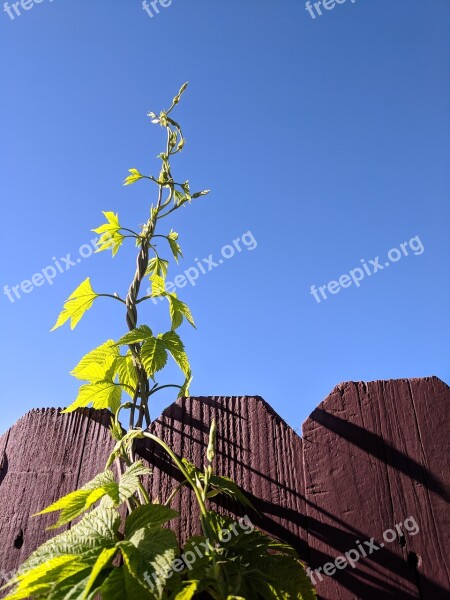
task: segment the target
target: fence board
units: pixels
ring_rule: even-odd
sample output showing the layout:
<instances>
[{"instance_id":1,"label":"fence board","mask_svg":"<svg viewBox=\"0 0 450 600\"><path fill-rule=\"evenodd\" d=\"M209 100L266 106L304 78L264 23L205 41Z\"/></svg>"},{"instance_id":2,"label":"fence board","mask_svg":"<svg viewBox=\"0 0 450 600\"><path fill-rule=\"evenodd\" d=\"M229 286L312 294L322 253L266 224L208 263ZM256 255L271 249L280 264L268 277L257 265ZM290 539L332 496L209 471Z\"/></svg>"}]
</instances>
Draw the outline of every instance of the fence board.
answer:
<instances>
[{"instance_id":1,"label":"fence board","mask_svg":"<svg viewBox=\"0 0 450 600\"><path fill-rule=\"evenodd\" d=\"M192 397L179 400L167 409L154 424L153 430L179 454L186 457L198 466L202 466L207 443L210 424L215 417L218 423L217 438L218 453L215 466L218 473L232 478L243 488L261 515L249 514L252 521L266 531L294 545L303 559L307 560L305 505L304 500L304 478L301 458L302 448L301 438L259 397ZM164 500L180 478L163 453L151 444L141 444L137 452L156 467L150 491L153 497L161 496ZM192 503L191 493L185 488L174 507L182 514L177 526L181 541L198 532L197 508ZM217 500L218 504L235 514L242 514L242 510L231 503Z\"/></svg>"},{"instance_id":2,"label":"fence board","mask_svg":"<svg viewBox=\"0 0 450 600\"><path fill-rule=\"evenodd\" d=\"M441 418L450 398L448 386L435 378L430 379L364 383L348 383L338 386L312 414L303 427L308 523L308 541L312 568L319 568L351 549L357 549L357 541L370 540L373 536L378 544L383 543L384 547L359 561L355 569L348 567L323 580L316 576L320 596L325 600L354 597L368 599L381 597L408 600L419 598L449 598L448 570L445 564L450 550L445 538L445 524L448 520L448 489L442 480L445 455L439 455L437 449L450 438L447 422ZM421 531L414 536L406 531L390 543L383 540L383 532L413 516ZM420 431L426 426L435 433L425 440ZM428 416L418 425L419 415Z\"/></svg>"},{"instance_id":3,"label":"fence board","mask_svg":"<svg viewBox=\"0 0 450 600\"><path fill-rule=\"evenodd\" d=\"M152 429L177 452L201 468L212 418L218 421L217 471L234 479L246 492L260 513L259 517L227 501L217 500L217 509L235 514L247 514L262 529L294 545L303 559L315 569L373 537L380 543L383 531L413 515L421 529L416 536L406 533L358 563L356 568L339 570L333 577L316 578L321 600L369 600L381 597L406 600L450 597L448 565L450 524L448 451L450 438L447 419L450 396L449 387L437 378L344 384L337 387L304 424L302 440L260 397L201 397L178 399L153 423ZM4 508L0 518L0 571L13 572L29 553L52 534L44 531L55 517L33 518L29 516L91 478L102 469L112 446L107 427L110 418L107 411L85 410L62 416L56 408L29 412L0 438L0 502ZM162 450L147 440L140 442L136 451L154 469L145 483L152 497L165 500L181 477ZM174 504L182 516L174 525L181 541L198 532L197 508L190 491L184 487Z\"/></svg>"},{"instance_id":4,"label":"fence board","mask_svg":"<svg viewBox=\"0 0 450 600\"><path fill-rule=\"evenodd\" d=\"M88 480L104 467L109 441L104 425L109 417L107 412L84 411L68 415L60 415L58 409L32 410L19 420L0 440L2 468L0 491L0 504L3 510L0 519L0 579L5 583L5 574L15 572L20 564L42 543L55 533L44 530L55 521L54 516L46 515L34 519L32 515Z\"/></svg>"}]
</instances>

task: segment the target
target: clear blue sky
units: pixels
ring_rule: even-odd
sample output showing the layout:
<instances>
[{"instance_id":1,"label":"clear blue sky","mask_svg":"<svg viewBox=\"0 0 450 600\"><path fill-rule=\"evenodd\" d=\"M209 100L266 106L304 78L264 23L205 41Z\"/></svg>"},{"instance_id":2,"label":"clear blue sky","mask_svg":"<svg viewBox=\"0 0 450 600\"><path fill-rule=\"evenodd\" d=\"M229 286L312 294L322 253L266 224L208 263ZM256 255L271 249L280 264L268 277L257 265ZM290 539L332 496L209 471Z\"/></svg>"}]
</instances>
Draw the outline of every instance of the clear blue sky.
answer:
<instances>
[{"instance_id":1,"label":"clear blue sky","mask_svg":"<svg viewBox=\"0 0 450 600\"><path fill-rule=\"evenodd\" d=\"M120 185L130 167L154 173L163 141L162 130L149 124L146 112L163 108L186 79L191 86L177 114L189 142L174 168L180 179L189 178L194 189L212 188L211 196L182 211L170 224L179 231L185 259L180 270L172 269L169 279L211 254L216 263L222 247L250 230L258 245L252 250L245 249L179 292L194 312L199 330L182 329L195 376L191 392L196 395L261 395L293 426L298 428L315 406L340 382L436 375L450 382L449 356L450 94L450 3L446 0L350 0L312 19L301 0L194 0L175 0L151 19L138 0L44 0L13 19L0 11L0 40L2 54L1 137L1 327L3 338L1 432L32 407L63 406L74 400L78 384L68 373L86 351L127 331L121 306L101 298L72 333L68 327L49 333L65 299L89 274L95 291L125 293L134 267L134 248L130 247L113 261L108 253L96 254L22 296L12 304L2 288L20 284L61 257L79 258L78 249L93 237L89 230L102 222L101 210L117 211L125 226L145 222L154 189L142 182L129 189ZM322 288L329 299L317 303L310 291L351 272L379 256L383 267L389 250L414 239L406 257L393 251L391 265L361 280L359 289L344 276L341 290ZM141 317L157 331L167 329L166 309L148 305ZM170 400L166 395L153 406L154 418Z\"/></svg>"}]
</instances>

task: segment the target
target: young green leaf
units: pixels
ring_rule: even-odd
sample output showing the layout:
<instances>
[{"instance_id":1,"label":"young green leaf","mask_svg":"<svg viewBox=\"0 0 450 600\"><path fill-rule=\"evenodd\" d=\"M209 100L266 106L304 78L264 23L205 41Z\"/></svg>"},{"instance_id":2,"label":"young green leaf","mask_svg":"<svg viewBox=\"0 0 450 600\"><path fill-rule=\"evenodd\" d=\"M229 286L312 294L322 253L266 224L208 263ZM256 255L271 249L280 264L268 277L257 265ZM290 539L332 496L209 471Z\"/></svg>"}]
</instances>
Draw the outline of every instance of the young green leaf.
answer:
<instances>
[{"instance_id":1,"label":"young green leaf","mask_svg":"<svg viewBox=\"0 0 450 600\"><path fill-rule=\"evenodd\" d=\"M80 600L85 600L87 599L99 576L103 569L109 565L118 551L118 549L114 547L115 548L104 548L98 557L93 567L88 581L81 596Z\"/></svg>"},{"instance_id":2,"label":"young green leaf","mask_svg":"<svg viewBox=\"0 0 450 600\"><path fill-rule=\"evenodd\" d=\"M222 476L212 475L210 479L210 484L213 489L217 490L227 496L236 500L241 504L257 512L253 505L247 497L241 490L237 484L232 480L227 477Z\"/></svg>"},{"instance_id":3,"label":"young green leaf","mask_svg":"<svg viewBox=\"0 0 450 600\"><path fill-rule=\"evenodd\" d=\"M69 413L81 407L87 407L91 402L94 409L110 409L114 414L121 405L121 397L122 391L120 385L111 380L104 380L86 384L81 386L76 400L68 407L61 412L64 413Z\"/></svg>"},{"instance_id":4,"label":"young green leaf","mask_svg":"<svg viewBox=\"0 0 450 600\"><path fill-rule=\"evenodd\" d=\"M200 582L198 581L187 581L189 582L184 582L184 586L182 590L178 592L174 599L175 600L192 600L199 588Z\"/></svg>"},{"instance_id":5,"label":"young green leaf","mask_svg":"<svg viewBox=\"0 0 450 600\"><path fill-rule=\"evenodd\" d=\"M191 370L189 362L183 343L178 334L174 331L170 331L160 336L160 338L164 343L165 348L169 351L173 358L180 368L186 377L190 377L191 373Z\"/></svg>"},{"instance_id":6,"label":"young green leaf","mask_svg":"<svg viewBox=\"0 0 450 600\"><path fill-rule=\"evenodd\" d=\"M152 284L152 297L166 296L165 279L156 273L155 273L149 277Z\"/></svg>"},{"instance_id":7,"label":"young green leaf","mask_svg":"<svg viewBox=\"0 0 450 600\"><path fill-rule=\"evenodd\" d=\"M127 517L125 525L125 534L129 539L136 531L145 527L159 527L178 517L179 513L170 508L160 504L147 504L137 508Z\"/></svg>"},{"instance_id":8,"label":"young green leaf","mask_svg":"<svg viewBox=\"0 0 450 600\"><path fill-rule=\"evenodd\" d=\"M167 275L168 270L169 262L156 256L150 259L148 265L147 269L146 274L150 276L156 274L160 276L165 279Z\"/></svg>"},{"instance_id":9,"label":"young green leaf","mask_svg":"<svg viewBox=\"0 0 450 600\"><path fill-rule=\"evenodd\" d=\"M18 583L14 592L7 596L8 600L24 600L33 597L41 597L46 595L53 588L56 583L85 570L88 565L83 561L81 557L74 554L66 554L68 555L51 558L41 565L29 570L28 572L18 576Z\"/></svg>"},{"instance_id":10,"label":"young green leaf","mask_svg":"<svg viewBox=\"0 0 450 600\"><path fill-rule=\"evenodd\" d=\"M51 331L53 331L63 325L69 318L72 324L70 324L72 331L77 324L81 319L86 311L90 309L94 301L99 296L92 289L89 276L74 291L65 302L64 307Z\"/></svg>"},{"instance_id":11,"label":"young green leaf","mask_svg":"<svg viewBox=\"0 0 450 600\"><path fill-rule=\"evenodd\" d=\"M167 353L164 342L161 339L152 337L144 342L141 349L141 359L148 377L153 378L155 373L163 369L167 362Z\"/></svg>"},{"instance_id":12,"label":"young green leaf","mask_svg":"<svg viewBox=\"0 0 450 600\"><path fill-rule=\"evenodd\" d=\"M119 383L123 386L123 390L133 398L134 397L134 393L138 385L138 378L132 355L130 351L124 356L120 355L115 362L115 370L119 379Z\"/></svg>"},{"instance_id":13,"label":"young green leaf","mask_svg":"<svg viewBox=\"0 0 450 600\"><path fill-rule=\"evenodd\" d=\"M151 470L143 465L142 461L138 461L133 463L121 477L119 483L119 496L120 502L123 502L134 494L139 488L140 481L139 477L151 474Z\"/></svg>"},{"instance_id":14,"label":"young green leaf","mask_svg":"<svg viewBox=\"0 0 450 600\"><path fill-rule=\"evenodd\" d=\"M110 211L102 211L108 222L91 231L101 235L100 239L96 242L97 247L96 252L100 252L108 249L112 249L112 255L115 256L123 242L124 237L120 232L121 227L118 219L118 215Z\"/></svg>"},{"instance_id":15,"label":"young green leaf","mask_svg":"<svg viewBox=\"0 0 450 600\"><path fill-rule=\"evenodd\" d=\"M178 551L178 543L174 532L169 529L150 527L145 527L136 531L124 541L119 543L127 569L147 591L153 580L153 594L158 598L164 598L163 590L168 581L172 563L176 558Z\"/></svg>"},{"instance_id":16,"label":"young green leaf","mask_svg":"<svg viewBox=\"0 0 450 600\"><path fill-rule=\"evenodd\" d=\"M126 345L136 344L144 341L153 337L153 334L150 328L146 325L142 325L130 331L130 332L120 338L116 344L117 346Z\"/></svg>"},{"instance_id":17,"label":"young green leaf","mask_svg":"<svg viewBox=\"0 0 450 600\"><path fill-rule=\"evenodd\" d=\"M187 195L175 189L174 192L174 202L175 206L179 207L186 203L186 202L190 201L190 196Z\"/></svg>"},{"instance_id":18,"label":"young green leaf","mask_svg":"<svg viewBox=\"0 0 450 600\"><path fill-rule=\"evenodd\" d=\"M60 514L57 523L48 529L58 528L70 522L88 510L88 509L105 495L110 495L117 505L119 500L117 488L112 471L106 471L101 473L88 483L78 490L67 495L57 501L35 515L35 516L60 511Z\"/></svg>"},{"instance_id":19,"label":"young green leaf","mask_svg":"<svg viewBox=\"0 0 450 600\"><path fill-rule=\"evenodd\" d=\"M178 299L176 293L167 294L167 298L169 302L169 307L172 324L172 330L176 330L177 328L181 326L184 316L190 324L195 328L195 323L191 311L185 303Z\"/></svg>"},{"instance_id":20,"label":"young green leaf","mask_svg":"<svg viewBox=\"0 0 450 600\"><path fill-rule=\"evenodd\" d=\"M38 549L33 552L20 568L18 574L22 575L53 558L70 554L75 554L82 557L85 562L93 564L103 548L115 546L117 539L117 533L120 522L120 517L117 509L104 507L100 505L87 514L77 523L67 530L42 544Z\"/></svg>"},{"instance_id":21,"label":"young green leaf","mask_svg":"<svg viewBox=\"0 0 450 600\"><path fill-rule=\"evenodd\" d=\"M186 379L183 385L180 389L177 396L179 398L184 397L188 397L190 392L189 393L191 383L192 383L193 378L191 374L190 376L186 377Z\"/></svg>"},{"instance_id":22,"label":"young green leaf","mask_svg":"<svg viewBox=\"0 0 450 600\"><path fill-rule=\"evenodd\" d=\"M171 231L167 237L172 253L176 262L178 263L178 259L180 255L182 258L182 252L180 247L177 241L179 237L177 233L172 230Z\"/></svg>"},{"instance_id":23,"label":"young green leaf","mask_svg":"<svg viewBox=\"0 0 450 600\"><path fill-rule=\"evenodd\" d=\"M71 371L71 375L79 379L93 382L109 378L113 375L116 361L120 356L119 351L113 340L108 340L91 351L83 357L75 368Z\"/></svg>"},{"instance_id":24,"label":"young green leaf","mask_svg":"<svg viewBox=\"0 0 450 600\"><path fill-rule=\"evenodd\" d=\"M126 178L123 183L123 185L129 185L133 184L137 181L144 177L137 169L133 168L129 170L130 175L126 177Z\"/></svg>"}]
</instances>

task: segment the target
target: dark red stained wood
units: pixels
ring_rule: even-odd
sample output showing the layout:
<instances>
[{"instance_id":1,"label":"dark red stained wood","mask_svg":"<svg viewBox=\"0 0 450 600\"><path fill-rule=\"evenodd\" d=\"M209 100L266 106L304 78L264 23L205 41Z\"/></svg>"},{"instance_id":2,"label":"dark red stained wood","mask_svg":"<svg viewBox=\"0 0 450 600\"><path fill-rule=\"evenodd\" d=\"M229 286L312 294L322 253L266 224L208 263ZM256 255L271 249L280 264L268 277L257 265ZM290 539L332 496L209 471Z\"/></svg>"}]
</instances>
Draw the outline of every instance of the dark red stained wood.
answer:
<instances>
[{"instance_id":1,"label":"dark red stained wood","mask_svg":"<svg viewBox=\"0 0 450 600\"><path fill-rule=\"evenodd\" d=\"M310 563L313 568L319 567L357 546L357 542L373 538L383 543L382 532L413 516L421 530L414 537L408 533L359 562L355 569L348 567L318 583L318 593L323 600L358 598L435 599L448 598L450 590L448 570L449 544L449 490L448 445L450 438L448 419L450 392L449 387L436 378L365 383L348 383L338 386L312 414L303 427Z\"/></svg>"},{"instance_id":2,"label":"dark red stained wood","mask_svg":"<svg viewBox=\"0 0 450 600\"><path fill-rule=\"evenodd\" d=\"M178 453L201 467L207 443L210 423L215 416L218 422L218 441L217 471L232 478L245 489L261 515L254 514L230 502L219 502L220 506L233 514L248 514L253 523L294 545L306 561L307 557L303 475L301 469L301 440L262 399L250 397L229 398L195 398L181 399L167 409L151 428ZM113 446L108 433L109 413L88 410L61 416L56 408L29 412L0 439L0 457L4 458L3 480L0 486L0 503L7 508L0 515L0 570L14 571L33 550L53 534L44 529L55 521L55 516L29 517L65 494L84 484L102 470ZM153 475L147 482L152 497L164 501L180 479L179 474L163 451L150 442L141 444L138 452L153 467ZM175 503L181 518L174 523L182 542L191 535L199 532L196 503L190 491L184 488ZM14 541L23 531L23 543L20 549L14 547Z\"/></svg>"},{"instance_id":3,"label":"dark red stained wood","mask_svg":"<svg viewBox=\"0 0 450 600\"><path fill-rule=\"evenodd\" d=\"M0 572L14 572L33 550L55 533L44 530L54 522L54 516L31 517L37 512L65 494L70 492L86 482L103 468L111 445L107 429L103 426L110 420L107 412L85 411L68 415L59 415L58 409L32 410L23 417L5 434L0 439L0 503L2 510L0 517Z\"/></svg>"},{"instance_id":4,"label":"dark red stained wood","mask_svg":"<svg viewBox=\"0 0 450 600\"><path fill-rule=\"evenodd\" d=\"M248 514L253 523L268 532L294 545L303 559L307 560L305 507L304 496L304 478L302 470L302 440L260 397L192 397L179 400L164 411L163 415L154 423L153 430L180 455L185 456L202 469L211 421L215 418L218 424L217 437L218 452L215 467L217 473L231 478L244 489L261 516L228 502L219 501L220 505L237 514ZM152 496L165 500L180 478L162 451L150 443L137 451L156 467L151 488ZM176 501L175 507L182 516L176 525L181 541L193 534L199 533L196 506L192 504L192 494L185 488Z\"/></svg>"},{"instance_id":5,"label":"dark red stained wood","mask_svg":"<svg viewBox=\"0 0 450 600\"><path fill-rule=\"evenodd\" d=\"M316 568L373 536L380 542L383 531L413 515L421 531L392 543L365 560L318 585L321 600L388 598L404 600L449 598L448 568L450 519L448 497L449 387L436 378L339 385L304 424L304 441L259 397L213 397L180 399L166 410L151 428L179 454L202 467L210 424L214 416L218 423L218 453L215 470L234 479L245 491L261 513L260 517L229 502L220 501L218 508L236 514L247 513L256 525L295 546L303 559ZM54 516L33 518L29 516L100 473L113 446L108 433L109 413L86 410L63 416L55 408L30 412L0 438L0 500L3 510L0 514L0 571L13 571L43 541L52 535L44 529L54 521ZM164 501L181 477L163 451L151 442L141 442L137 451L154 469L146 483L152 497ZM174 504L182 517L174 524L182 541L198 531L197 507L190 491L184 488Z\"/></svg>"}]
</instances>

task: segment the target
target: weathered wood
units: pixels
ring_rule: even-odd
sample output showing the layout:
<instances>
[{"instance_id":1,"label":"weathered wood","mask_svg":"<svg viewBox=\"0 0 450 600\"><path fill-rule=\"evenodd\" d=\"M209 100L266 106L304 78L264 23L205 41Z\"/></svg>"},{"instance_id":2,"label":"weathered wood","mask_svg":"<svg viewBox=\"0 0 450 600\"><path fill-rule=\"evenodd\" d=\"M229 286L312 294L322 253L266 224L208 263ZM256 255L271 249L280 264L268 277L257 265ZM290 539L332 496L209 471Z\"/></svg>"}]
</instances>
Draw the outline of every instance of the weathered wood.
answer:
<instances>
[{"instance_id":1,"label":"weathered wood","mask_svg":"<svg viewBox=\"0 0 450 600\"><path fill-rule=\"evenodd\" d=\"M164 411L163 415L154 423L153 430L180 455L202 467L208 440L209 427L214 417L218 423L217 438L218 451L215 466L217 473L231 478L244 489L261 516L246 510L253 523L270 533L294 545L303 559L307 561L304 479L301 460L302 448L301 438L259 397L193 397L179 400ZM137 452L157 468L152 479L151 495L165 500L180 478L163 453L151 444L145 444L145 450L141 445ZM181 518L176 525L181 541L198 532L198 513L189 490L184 489L176 501L175 508L181 513ZM242 514L242 509L237 505L217 499L217 503L235 514Z\"/></svg>"},{"instance_id":2,"label":"weathered wood","mask_svg":"<svg viewBox=\"0 0 450 600\"><path fill-rule=\"evenodd\" d=\"M418 598L449 598L448 558L450 554L449 540L448 479L448 446L450 435L447 418L450 398L449 387L435 377L429 379L363 383L348 383L338 386L305 423L303 429L310 564L313 569L323 566L349 550L358 548L357 544L373 537L378 545L382 542L385 546L359 561L355 569L349 566L320 581L319 574L315 576L320 597L326 600L341 598L361 598L365 600L382 597L408 600ZM383 532L413 516L419 527L416 536L406 531L401 535L397 532L395 541L388 543L383 539ZM409 528L414 531L413 523L408 521Z\"/></svg>"},{"instance_id":3,"label":"weathered wood","mask_svg":"<svg viewBox=\"0 0 450 600\"><path fill-rule=\"evenodd\" d=\"M261 516L223 500L218 500L217 508L236 514L247 513L256 525L295 546L302 559L317 569L373 537L378 545L385 531L413 516L419 527L417 535L407 531L351 568L338 570L333 577L315 578L321 600L369 600L382 597L404 600L449 598L448 558L450 533L448 448L450 438L447 419L450 396L449 387L436 378L352 384L340 384L305 422L303 440L259 397L215 397L178 399L152 424L152 429L180 455L202 467L210 423L214 417L218 423L216 471L232 478L245 490ZM85 483L102 469L113 446L108 433L109 412L86 410L63 416L55 409L31 411L0 438L0 501L4 511L0 515L0 571L11 572L43 541L52 535L44 529L54 521L54 516L35 518L30 516L62 495ZM145 483L152 497L164 501L182 478L159 446L145 440L136 449L154 471ZM182 516L173 524L181 541L198 532L197 506L190 491L184 487L174 503Z\"/></svg>"},{"instance_id":4,"label":"weathered wood","mask_svg":"<svg viewBox=\"0 0 450 600\"><path fill-rule=\"evenodd\" d=\"M5 434L0 438L0 503L2 510L0 517L0 576L5 584L4 574L15 572L20 564L42 543L54 534L45 529L54 522L54 516L50 515L37 518L32 516L63 495L72 491L103 469L111 444L105 424L110 420L107 412L84 411L67 415L60 415L57 409L32 410L23 417Z\"/></svg>"}]
</instances>

